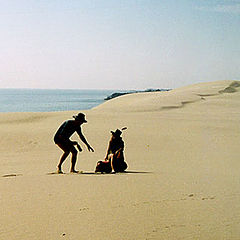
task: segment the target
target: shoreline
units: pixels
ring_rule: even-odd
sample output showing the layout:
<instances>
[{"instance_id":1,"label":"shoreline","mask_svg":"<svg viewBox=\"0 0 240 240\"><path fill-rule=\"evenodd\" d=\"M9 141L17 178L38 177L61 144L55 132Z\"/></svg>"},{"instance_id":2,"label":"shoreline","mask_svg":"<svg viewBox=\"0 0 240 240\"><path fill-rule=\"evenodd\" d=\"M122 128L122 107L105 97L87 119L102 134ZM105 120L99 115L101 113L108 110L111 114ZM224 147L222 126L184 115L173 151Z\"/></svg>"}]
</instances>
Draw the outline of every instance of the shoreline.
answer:
<instances>
[{"instance_id":1,"label":"shoreline","mask_svg":"<svg viewBox=\"0 0 240 240\"><path fill-rule=\"evenodd\" d=\"M8 98L3 96L0 99L0 103L3 103L0 109L0 113L32 112L32 113L43 112L80 111L79 110L85 111L93 109L104 103L106 101L117 97L121 95L131 94L135 93L154 92L159 92L170 91L167 89L157 89L137 90L133 90L124 92L115 90L84 90L64 89L60 89L60 91L57 89L6 89L6 91L10 90L11 94ZM50 99L49 102L44 102L40 104L36 102L39 102L37 96L42 93L46 94L46 91L52 93L50 92L58 93L63 92L68 93L69 91L78 93L78 95L72 99L72 102L65 98L65 108L61 107L59 110L59 103L57 102L54 107L53 99ZM4 103L6 105L6 102L13 93L21 96L20 99L16 98L17 101L22 101L21 106L17 107L19 103L11 100L13 102L7 106L4 107ZM90 91L91 95L86 100L85 95ZM23 107L23 110L19 111L15 111L16 109ZM96 97L95 99L92 93L96 93ZM101 94L101 98L97 97L100 92ZM11 111L6 111L8 107ZM3 111L1 111L1 108L6 109ZM56 100L61 101L58 97ZM77 103L76 99L80 99ZM24 101L21 98L26 98ZM25 91L25 95L23 94ZM36 94L36 96L33 95Z\"/></svg>"}]
</instances>

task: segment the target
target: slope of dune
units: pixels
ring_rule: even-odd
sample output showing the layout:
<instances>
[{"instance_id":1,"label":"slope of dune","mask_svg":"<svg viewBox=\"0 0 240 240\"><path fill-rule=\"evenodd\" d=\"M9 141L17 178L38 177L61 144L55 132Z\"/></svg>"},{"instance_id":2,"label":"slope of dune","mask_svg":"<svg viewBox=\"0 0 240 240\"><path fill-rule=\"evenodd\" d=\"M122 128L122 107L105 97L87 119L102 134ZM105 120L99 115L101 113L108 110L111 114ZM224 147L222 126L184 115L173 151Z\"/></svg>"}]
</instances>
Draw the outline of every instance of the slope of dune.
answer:
<instances>
[{"instance_id":1,"label":"slope of dune","mask_svg":"<svg viewBox=\"0 0 240 240\"><path fill-rule=\"evenodd\" d=\"M239 90L240 84L238 81L233 81L228 80L224 81L219 81L208 83L204 83L196 84L188 86L165 92L139 93L135 93L118 97L109 101L108 101L101 105L96 107L95 110L104 111L114 111L131 112L158 111L163 109L170 108L180 107L185 104L197 102L205 99L204 97L214 96L219 95L223 93L232 93Z\"/></svg>"},{"instance_id":2,"label":"slope of dune","mask_svg":"<svg viewBox=\"0 0 240 240\"><path fill-rule=\"evenodd\" d=\"M83 240L87 239L102 240L108 239L115 240L177 239L182 240L208 239L215 240L240 240L240 218L239 214L240 188L239 175L240 163L239 159L240 153L239 143L240 139L240 81L219 81L192 85L162 93L141 93L127 95L113 99L91 110L85 111L88 122L82 126L84 134L96 152L90 154L82 142L83 151L78 157L77 168L85 172L81 174L69 174L70 158L64 163L63 170L66 174L48 174L55 171L62 151L53 143L53 136L60 124L67 119L71 119L75 111L46 113L0 113L0 203L1 207L0 224L0 239L20 240L25 239L37 240L50 239L55 240L60 239ZM125 126L129 128L122 133L125 144L125 156L129 166L128 172L119 174L93 174L97 160L104 158L109 139L111 135L110 131ZM75 134L71 139L81 142Z\"/></svg>"}]
</instances>

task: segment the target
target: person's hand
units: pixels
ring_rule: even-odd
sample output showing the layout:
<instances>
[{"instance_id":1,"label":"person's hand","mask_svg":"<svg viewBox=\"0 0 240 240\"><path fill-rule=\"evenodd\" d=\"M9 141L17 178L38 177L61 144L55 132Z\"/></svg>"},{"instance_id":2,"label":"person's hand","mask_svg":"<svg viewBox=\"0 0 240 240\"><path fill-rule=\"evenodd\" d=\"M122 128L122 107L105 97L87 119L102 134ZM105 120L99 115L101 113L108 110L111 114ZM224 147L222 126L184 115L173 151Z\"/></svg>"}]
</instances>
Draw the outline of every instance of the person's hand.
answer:
<instances>
[{"instance_id":1,"label":"person's hand","mask_svg":"<svg viewBox=\"0 0 240 240\"><path fill-rule=\"evenodd\" d=\"M88 151L94 152L94 150L90 145L86 146L88 147Z\"/></svg>"}]
</instances>

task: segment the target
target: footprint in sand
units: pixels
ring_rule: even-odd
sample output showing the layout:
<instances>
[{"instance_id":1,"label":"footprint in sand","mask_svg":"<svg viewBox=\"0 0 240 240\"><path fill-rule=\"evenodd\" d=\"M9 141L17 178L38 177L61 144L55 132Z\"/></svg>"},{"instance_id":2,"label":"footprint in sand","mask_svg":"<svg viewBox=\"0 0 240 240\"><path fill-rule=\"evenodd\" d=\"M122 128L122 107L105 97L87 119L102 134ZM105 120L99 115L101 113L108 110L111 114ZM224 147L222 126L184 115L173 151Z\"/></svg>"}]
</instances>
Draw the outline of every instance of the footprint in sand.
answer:
<instances>
[{"instance_id":1,"label":"footprint in sand","mask_svg":"<svg viewBox=\"0 0 240 240\"><path fill-rule=\"evenodd\" d=\"M82 208L78 209L81 211L86 211L90 209L87 207Z\"/></svg>"},{"instance_id":2,"label":"footprint in sand","mask_svg":"<svg viewBox=\"0 0 240 240\"><path fill-rule=\"evenodd\" d=\"M211 200L215 199L215 196L210 196L206 197L201 197L201 200ZM193 199L191 200L195 200L197 199L193 197L196 197L195 194L189 194L188 197L191 198ZM198 199L199 199L199 198L198 197Z\"/></svg>"},{"instance_id":3,"label":"footprint in sand","mask_svg":"<svg viewBox=\"0 0 240 240\"><path fill-rule=\"evenodd\" d=\"M203 197L202 200L211 200L215 199L215 196L211 196L213 197Z\"/></svg>"}]
</instances>

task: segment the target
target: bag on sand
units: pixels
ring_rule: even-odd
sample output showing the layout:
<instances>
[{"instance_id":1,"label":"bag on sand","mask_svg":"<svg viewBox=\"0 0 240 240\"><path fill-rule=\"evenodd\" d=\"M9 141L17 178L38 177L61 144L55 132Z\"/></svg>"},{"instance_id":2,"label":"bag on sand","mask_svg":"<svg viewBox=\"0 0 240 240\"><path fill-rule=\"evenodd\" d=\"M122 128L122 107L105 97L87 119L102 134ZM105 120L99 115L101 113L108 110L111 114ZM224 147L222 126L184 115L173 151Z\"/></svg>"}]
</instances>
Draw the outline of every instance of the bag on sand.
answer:
<instances>
[{"instance_id":1,"label":"bag on sand","mask_svg":"<svg viewBox=\"0 0 240 240\"><path fill-rule=\"evenodd\" d=\"M97 164L95 171L96 172L107 173L111 173L112 171L111 163L108 161L98 161Z\"/></svg>"}]
</instances>

